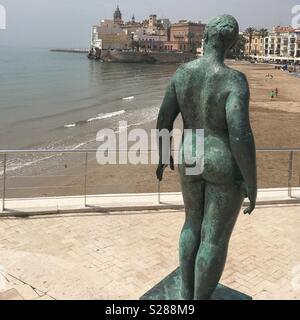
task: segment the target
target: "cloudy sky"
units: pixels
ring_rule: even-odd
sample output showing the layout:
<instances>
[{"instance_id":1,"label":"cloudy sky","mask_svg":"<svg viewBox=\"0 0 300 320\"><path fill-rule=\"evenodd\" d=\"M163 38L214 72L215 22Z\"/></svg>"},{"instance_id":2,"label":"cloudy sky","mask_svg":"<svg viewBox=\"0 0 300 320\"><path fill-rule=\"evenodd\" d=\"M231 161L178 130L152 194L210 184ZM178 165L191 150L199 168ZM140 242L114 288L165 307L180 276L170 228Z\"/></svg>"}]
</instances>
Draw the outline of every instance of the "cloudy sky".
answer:
<instances>
[{"instance_id":1,"label":"cloudy sky","mask_svg":"<svg viewBox=\"0 0 300 320\"><path fill-rule=\"evenodd\" d=\"M186 0L180 1L166 0L62 0L0 0L0 4L6 8L7 14L7 30L0 30L0 45L47 47L87 47L89 43L91 25L104 18L110 18L117 4L119 4L125 20L129 19L134 14L138 20L144 19L151 13L155 13L160 17L168 17L174 22L180 19L208 22L211 18L219 14L228 13L233 15L239 20L242 30L249 26L270 28L274 25L291 25L292 17L292 7L300 3L300 0L253 0L249 1L241 0Z\"/></svg>"}]
</instances>

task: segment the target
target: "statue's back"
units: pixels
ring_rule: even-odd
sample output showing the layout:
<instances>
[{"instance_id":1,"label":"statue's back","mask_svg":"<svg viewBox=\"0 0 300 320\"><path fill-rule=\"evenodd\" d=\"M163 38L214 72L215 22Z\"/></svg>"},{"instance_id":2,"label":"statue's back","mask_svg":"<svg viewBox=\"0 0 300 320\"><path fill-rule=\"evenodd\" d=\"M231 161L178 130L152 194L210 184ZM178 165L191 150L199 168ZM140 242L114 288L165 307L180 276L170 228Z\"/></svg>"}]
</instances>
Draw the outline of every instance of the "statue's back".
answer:
<instances>
[{"instance_id":1,"label":"statue's back","mask_svg":"<svg viewBox=\"0 0 300 320\"><path fill-rule=\"evenodd\" d=\"M184 125L184 129L204 129L205 140L204 171L201 176L206 180L211 182L226 183L240 179L240 173L232 154L230 147L226 117L226 110L225 110L227 98L230 93L230 88L226 83L232 83L233 76L236 71L225 66L216 68L210 64L205 58L202 58L182 66L177 72L174 78L177 99L182 116Z\"/></svg>"},{"instance_id":2,"label":"statue's back","mask_svg":"<svg viewBox=\"0 0 300 320\"><path fill-rule=\"evenodd\" d=\"M180 67L168 87L158 116L157 129L172 132L175 120L181 112L185 129L192 129L193 134L184 132L181 156L185 161L179 165L183 197L185 206L185 223L180 238L180 245L181 295L184 300L210 300L224 270L230 237L240 211L245 196L249 197L250 205L243 213L251 214L255 208L257 195L256 158L255 145L249 118L249 87L246 77L242 74L225 66L225 57L228 51L235 46L239 37L239 26L235 18L229 15L223 15L214 19L206 26L204 34L204 57ZM159 139L159 149L160 159L157 171L157 178L161 181L168 161L172 161L169 145L164 146L163 139ZM198 143L203 144L203 140L199 142L197 133L195 129L204 129L204 169L201 174L196 165L203 163L203 152L197 152ZM187 161L186 156L190 157L193 162Z\"/></svg>"}]
</instances>

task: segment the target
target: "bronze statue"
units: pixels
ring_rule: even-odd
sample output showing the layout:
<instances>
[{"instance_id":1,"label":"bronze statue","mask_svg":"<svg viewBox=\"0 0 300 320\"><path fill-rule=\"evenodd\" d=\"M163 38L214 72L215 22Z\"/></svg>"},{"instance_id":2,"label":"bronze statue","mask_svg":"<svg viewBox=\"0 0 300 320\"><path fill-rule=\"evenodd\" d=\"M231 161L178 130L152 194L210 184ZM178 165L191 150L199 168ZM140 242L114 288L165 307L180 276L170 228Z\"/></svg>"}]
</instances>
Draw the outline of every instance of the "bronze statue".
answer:
<instances>
[{"instance_id":1,"label":"bronze statue","mask_svg":"<svg viewBox=\"0 0 300 320\"><path fill-rule=\"evenodd\" d=\"M243 213L250 214L255 210L257 194L256 154L254 139L249 118L249 87L245 75L226 66L224 62L227 51L235 45L238 39L239 27L235 18L229 15L223 15L212 20L207 26L205 32L205 39L204 56L192 62L182 65L177 71L173 77L165 95L158 118L157 129L166 129L172 133L174 120L181 113L183 119L184 129L204 129L204 171L198 175L186 175L187 165L183 162L179 167L183 195L186 212L186 218L180 239L180 266L182 283L181 288L181 295L183 299L192 300L206 300L210 299L222 275L226 261L229 241L245 197L250 199L250 205ZM160 160L157 172L157 178L162 181L164 169L169 165L174 169L174 165L170 148L168 152L170 161L166 164L162 156L164 146L160 138L159 148L160 154ZM183 136L182 145L186 144Z\"/></svg>"}]
</instances>

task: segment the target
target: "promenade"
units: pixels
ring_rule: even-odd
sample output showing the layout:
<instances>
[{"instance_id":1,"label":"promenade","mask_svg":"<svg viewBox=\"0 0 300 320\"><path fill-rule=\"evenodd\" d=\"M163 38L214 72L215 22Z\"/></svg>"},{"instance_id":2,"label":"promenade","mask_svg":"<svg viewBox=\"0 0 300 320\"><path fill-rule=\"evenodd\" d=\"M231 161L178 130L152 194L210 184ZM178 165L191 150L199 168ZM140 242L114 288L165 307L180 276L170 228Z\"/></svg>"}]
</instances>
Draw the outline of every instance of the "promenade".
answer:
<instances>
[{"instance_id":1,"label":"promenade","mask_svg":"<svg viewBox=\"0 0 300 320\"><path fill-rule=\"evenodd\" d=\"M178 266L178 239L184 219L183 209L166 209L162 210L126 211L120 212L108 211L101 213L91 212L41 216L21 217L0 217L0 272L6 277L1 281L0 299L133 299L137 299ZM294 204L259 206L252 216L240 215L238 222L233 234L226 268L221 283L250 295L255 299L300 299L300 217L299 213L300 205Z\"/></svg>"}]
</instances>

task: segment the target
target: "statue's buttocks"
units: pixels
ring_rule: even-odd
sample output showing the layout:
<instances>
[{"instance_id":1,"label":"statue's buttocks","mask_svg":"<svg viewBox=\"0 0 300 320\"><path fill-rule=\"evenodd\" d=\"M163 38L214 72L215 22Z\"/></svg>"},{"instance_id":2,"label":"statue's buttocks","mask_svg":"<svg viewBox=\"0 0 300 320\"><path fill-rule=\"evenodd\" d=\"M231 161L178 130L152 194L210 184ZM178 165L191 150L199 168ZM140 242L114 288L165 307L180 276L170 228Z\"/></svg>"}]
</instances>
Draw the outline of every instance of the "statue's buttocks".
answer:
<instances>
[{"instance_id":1,"label":"statue's buttocks","mask_svg":"<svg viewBox=\"0 0 300 320\"><path fill-rule=\"evenodd\" d=\"M226 112L225 108L227 99L230 94L229 82L232 87L232 81L238 75L236 71L225 67L216 69L210 66L206 60L202 59L190 63L179 69L173 80L178 96L178 102L180 110L182 114L185 129L204 129L205 136L204 161L204 170L200 177L209 182L220 184L241 182L241 175L238 167L232 155L228 134L228 130L226 118ZM180 171L183 175L185 171L185 164L180 166ZM199 93L196 95L189 94L191 90ZM195 176L190 179L199 179Z\"/></svg>"}]
</instances>

